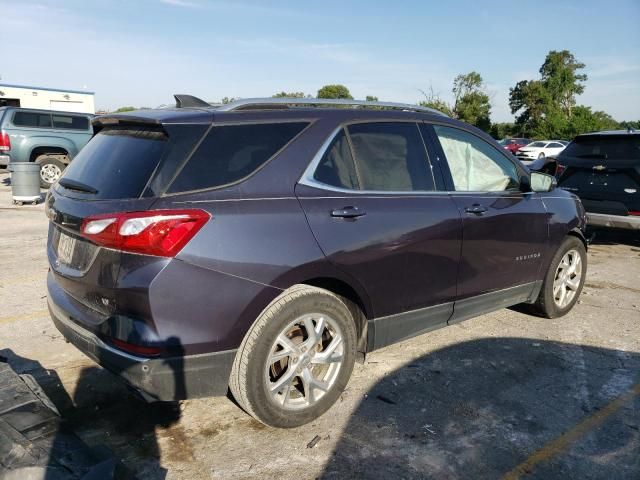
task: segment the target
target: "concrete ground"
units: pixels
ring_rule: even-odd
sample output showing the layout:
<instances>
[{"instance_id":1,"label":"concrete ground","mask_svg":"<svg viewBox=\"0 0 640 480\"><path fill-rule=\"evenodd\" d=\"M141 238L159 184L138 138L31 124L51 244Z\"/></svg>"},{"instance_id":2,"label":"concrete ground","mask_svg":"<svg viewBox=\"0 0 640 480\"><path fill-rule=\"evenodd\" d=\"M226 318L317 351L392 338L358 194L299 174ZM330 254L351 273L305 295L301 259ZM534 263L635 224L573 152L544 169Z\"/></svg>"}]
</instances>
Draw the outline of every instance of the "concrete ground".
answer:
<instances>
[{"instance_id":1,"label":"concrete ground","mask_svg":"<svg viewBox=\"0 0 640 480\"><path fill-rule=\"evenodd\" d=\"M479 317L370 354L365 364L357 364L348 387L338 403L314 424L291 430L272 430L253 420L227 398L200 399L174 404L144 404L129 395L118 379L98 367L62 339L47 316L45 278L47 267L45 252L47 225L42 206L11 207L7 173L0 172L0 355L5 356L17 371L33 373L60 409L65 420L87 444L106 444L141 478L193 479L410 478L640 478L640 234L600 232L589 251L589 271L582 298L570 314L558 320L539 319L510 309ZM311 449L307 446L317 435L319 439Z\"/></svg>"}]
</instances>

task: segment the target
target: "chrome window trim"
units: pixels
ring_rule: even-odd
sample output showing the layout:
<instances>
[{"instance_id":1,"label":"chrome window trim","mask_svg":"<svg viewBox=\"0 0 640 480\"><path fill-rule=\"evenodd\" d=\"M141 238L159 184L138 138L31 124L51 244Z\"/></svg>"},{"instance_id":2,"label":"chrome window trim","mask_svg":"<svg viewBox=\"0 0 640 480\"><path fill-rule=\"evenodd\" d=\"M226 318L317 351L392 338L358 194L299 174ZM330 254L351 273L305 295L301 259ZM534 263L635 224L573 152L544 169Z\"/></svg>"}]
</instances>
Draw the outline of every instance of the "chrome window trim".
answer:
<instances>
[{"instance_id":1,"label":"chrome window trim","mask_svg":"<svg viewBox=\"0 0 640 480\"><path fill-rule=\"evenodd\" d=\"M348 189L332 186L316 180L313 176L321 160L329 147L339 132L352 122L340 125L334 129L323 143L310 162L297 183L303 185L327 191L350 194L361 195L370 195L383 196L392 195L415 196L431 195L435 194L440 195L444 194L468 196L469 195L486 195L490 194L497 195L501 193L505 193L494 198L503 198L508 194L514 195L515 191L460 191L434 190L390 191L366 190L356 190ZM360 121L352 123L385 123L377 120L375 121ZM532 194L536 192L518 192L522 195ZM433 175L433 165L429 162L430 167ZM403 123L409 123L408 120Z\"/></svg>"},{"instance_id":2,"label":"chrome window trim","mask_svg":"<svg viewBox=\"0 0 640 480\"><path fill-rule=\"evenodd\" d=\"M413 123L418 129L418 133L423 143L428 163L429 170L432 176L435 188L435 178L433 178L433 166L429 158L425 141L419 128L419 120L388 120L376 119L374 120L360 120L344 123L335 128L321 146L303 173L297 184L300 184L324 190L341 193L348 193L362 195L406 195L442 193L444 191L436 190L412 190L408 191L370 190L358 190L348 189L332 186L319 181L314 178L314 174L321 160L335 138L341 130L345 129L345 132L348 136L348 131L347 127L352 124L379 123Z\"/></svg>"}]
</instances>

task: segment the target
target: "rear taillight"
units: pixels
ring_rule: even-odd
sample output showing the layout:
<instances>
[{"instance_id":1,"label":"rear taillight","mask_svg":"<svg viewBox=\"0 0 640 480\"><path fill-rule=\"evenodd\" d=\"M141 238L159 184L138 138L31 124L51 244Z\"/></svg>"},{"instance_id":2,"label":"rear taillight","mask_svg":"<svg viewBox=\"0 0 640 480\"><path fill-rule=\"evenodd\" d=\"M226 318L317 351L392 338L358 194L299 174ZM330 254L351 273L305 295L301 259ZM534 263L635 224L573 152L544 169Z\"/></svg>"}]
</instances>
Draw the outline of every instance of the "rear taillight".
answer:
<instances>
[{"instance_id":1,"label":"rear taillight","mask_svg":"<svg viewBox=\"0 0 640 480\"><path fill-rule=\"evenodd\" d=\"M640 211L629 210L628 213L630 215L636 216L640 216Z\"/></svg>"},{"instance_id":2,"label":"rear taillight","mask_svg":"<svg viewBox=\"0 0 640 480\"><path fill-rule=\"evenodd\" d=\"M555 175L558 179L566 169L566 166L558 163L556 166L556 171Z\"/></svg>"},{"instance_id":3,"label":"rear taillight","mask_svg":"<svg viewBox=\"0 0 640 480\"><path fill-rule=\"evenodd\" d=\"M0 132L0 151L10 151L11 149L11 143L10 138L8 134L4 132Z\"/></svg>"},{"instance_id":4,"label":"rear taillight","mask_svg":"<svg viewBox=\"0 0 640 480\"><path fill-rule=\"evenodd\" d=\"M195 210L155 210L143 212L131 212L108 214L87 217L82 223L81 235L98 245L118 250L149 255L168 257L174 257L195 235L211 217L206 211L193 209Z\"/></svg>"}]
</instances>

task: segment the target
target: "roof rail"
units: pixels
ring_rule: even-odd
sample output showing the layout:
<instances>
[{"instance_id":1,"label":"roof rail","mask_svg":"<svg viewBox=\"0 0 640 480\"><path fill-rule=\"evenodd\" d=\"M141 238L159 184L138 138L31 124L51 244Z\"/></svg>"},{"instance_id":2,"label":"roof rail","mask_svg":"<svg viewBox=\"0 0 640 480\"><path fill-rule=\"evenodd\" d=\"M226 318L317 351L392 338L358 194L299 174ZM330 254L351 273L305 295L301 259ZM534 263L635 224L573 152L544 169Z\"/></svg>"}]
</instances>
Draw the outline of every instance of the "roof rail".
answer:
<instances>
[{"instance_id":1,"label":"roof rail","mask_svg":"<svg viewBox=\"0 0 640 480\"><path fill-rule=\"evenodd\" d=\"M365 108L375 108L392 109L408 111L422 112L447 116L447 115L437 110L432 108L409 104L389 102L369 101L341 99L296 98L277 97L279 98L259 98L239 99L216 108L217 111L234 111L245 110L268 109L288 108L288 106L331 106L335 105L344 106L351 106Z\"/></svg>"}]
</instances>

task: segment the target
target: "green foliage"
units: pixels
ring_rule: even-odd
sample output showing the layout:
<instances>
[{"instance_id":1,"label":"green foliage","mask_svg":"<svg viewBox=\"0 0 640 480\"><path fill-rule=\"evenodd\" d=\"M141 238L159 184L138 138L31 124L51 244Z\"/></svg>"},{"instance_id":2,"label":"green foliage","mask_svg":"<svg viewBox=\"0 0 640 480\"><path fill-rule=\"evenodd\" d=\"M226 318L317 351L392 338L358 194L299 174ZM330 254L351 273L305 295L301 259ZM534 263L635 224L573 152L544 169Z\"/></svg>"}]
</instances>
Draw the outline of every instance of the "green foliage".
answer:
<instances>
[{"instance_id":1,"label":"green foliage","mask_svg":"<svg viewBox=\"0 0 640 480\"><path fill-rule=\"evenodd\" d=\"M303 98L308 97L302 92L288 92L282 91L278 93L277 93L272 96L274 98Z\"/></svg>"},{"instance_id":2,"label":"green foliage","mask_svg":"<svg viewBox=\"0 0 640 480\"><path fill-rule=\"evenodd\" d=\"M489 132L491 127L490 116L490 99L486 92L483 80L481 76L478 72L473 71L469 73L458 75L454 80L452 91L454 95L454 104L450 105L430 88L429 94L422 92L425 97L424 101L419 102L419 105L435 109L451 117L456 118Z\"/></svg>"},{"instance_id":3,"label":"green foliage","mask_svg":"<svg viewBox=\"0 0 640 480\"><path fill-rule=\"evenodd\" d=\"M513 137L517 137L522 136L516 124L512 123L505 122L503 123L492 123L489 134L495 139L500 140L506 138Z\"/></svg>"},{"instance_id":4,"label":"green foliage","mask_svg":"<svg viewBox=\"0 0 640 480\"><path fill-rule=\"evenodd\" d=\"M375 102L379 101L378 97L376 96L367 95L365 99L367 101Z\"/></svg>"},{"instance_id":5,"label":"green foliage","mask_svg":"<svg viewBox=\"0 0 640 480\"><path fill-rule=\"evenodd\" d=\"M332 99L353 99L348 89L344 85L336 84L326 85L319 89L317 93L317 98Z\"/></svg>"},{"instance_id":6,"label":"green foliage","mask_svg":"<svg viewBox=\"0 0 640 480\"><path fill-rule=\"evenodd\" d=\"M132 111L136 110L136 108L132 106L126 106L116 109L114 113L120 113Z\"/></svg>"},{"instance_id":7,"label":"green foliage","mask_svg":"<svg viewBox=\"0 0 640 480\"><path fill-rule=\"evenodd\" d=\"M478 72L472 71L471 73L458 75L454 80L453 90L454 96L454 105L453 109L457 118L488 132L491 126L490 117L490 112L491 108L489 96L485 93L483 80L481 76Z\"/></svg>"},{"instance_id":8,"label":"green foliage","mask_svg":"<svg viewBox=\"0 0 640 480\"><path fill-rule=\"evenodd\" d=\"M565 130L565 134L566 138L572 138L577 135L583 133L604 130L610 130L619 128L619 124L609 115L602 111L598 111L592 112L590 107L580 105L573 108L572 115Z\"/></svg>"},{"instance_id":9,"label":"green foliage","mask_svg":"<svg viewBox=\"0 0 640 480\"><path fill-rule=\"evenodd\" d=\"M619 123L618 128L623 129L627 129L640 130L640 120L636 121L624 121Z\"/></svg>"},{"instance_id":10,"label":"green foliage","mask_svg":"<svg viewBox=\"0 0 640 480\"><path fill-rule=\"evenodd\" d=\"M512 113L516 115L516 123L526 135L535 138L572 138L578 134L605 128L613 128L616 123L610 116L603 112L592 112L589 107L576 106L576 96L583 93L587 75L578 72L586 66L577 60L571 52L565 50L561 51L549 51L540 70L540 80L522 80L510 89L509 104Z\"/></svg>"},{"instance_id":11,"label":"green foliage","mask_svg":"<svg viewBox=\"0 0 640 480\"><path fill-rule=\"evenodd\" d=\"M236 100L236 98L232 97L226 97L226 96L222 98L221 101L222 104L227 104L232 102Z\"/></svg>"}]
</instances>

